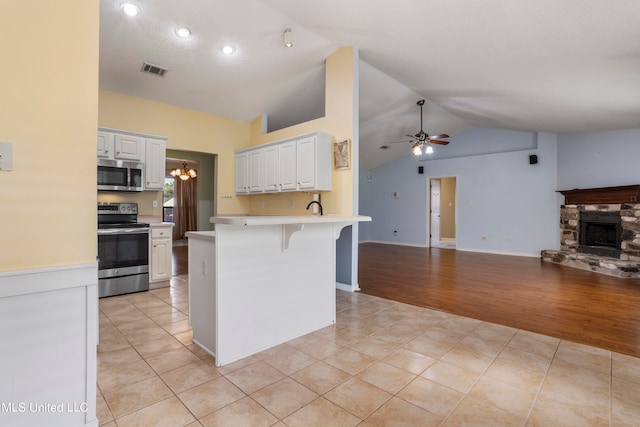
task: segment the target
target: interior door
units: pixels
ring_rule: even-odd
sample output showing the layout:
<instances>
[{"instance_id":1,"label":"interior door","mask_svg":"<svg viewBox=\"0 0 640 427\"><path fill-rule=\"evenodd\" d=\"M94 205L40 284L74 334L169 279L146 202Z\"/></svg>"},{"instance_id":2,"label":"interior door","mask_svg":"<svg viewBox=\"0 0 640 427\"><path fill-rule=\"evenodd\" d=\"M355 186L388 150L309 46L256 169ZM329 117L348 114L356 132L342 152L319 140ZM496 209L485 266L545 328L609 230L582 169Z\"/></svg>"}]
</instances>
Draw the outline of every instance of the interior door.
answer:
<instances>
[{"instance_id":1,"label":"interior door","mask_svg":"<svg viewBox=\"0 0 640 427\"><path fill-rule=\"evenodd\" d=\"M440 216L441 194L441 183L440 179L430 179L430 198L431 202L430 221L430 246L437 247L440 243Z\"/></svg>"}]
</instances>

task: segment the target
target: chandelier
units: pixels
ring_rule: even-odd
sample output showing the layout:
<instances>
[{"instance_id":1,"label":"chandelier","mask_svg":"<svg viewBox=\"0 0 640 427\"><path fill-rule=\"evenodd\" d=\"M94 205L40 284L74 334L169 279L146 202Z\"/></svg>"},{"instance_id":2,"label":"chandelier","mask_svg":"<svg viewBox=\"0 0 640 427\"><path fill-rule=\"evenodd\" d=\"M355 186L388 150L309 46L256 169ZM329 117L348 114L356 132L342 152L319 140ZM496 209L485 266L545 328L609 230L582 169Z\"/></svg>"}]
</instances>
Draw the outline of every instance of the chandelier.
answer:
<instances>
[{"instance_id":1,"label":"chandelier","mask_svg":"<svg viewBox=\"0 0 640 427\"><path fill-rule=\"evenodd\" d=\"M170 174L174 177L180 178L181 180L185 181L191 178L195 178L197 177L197 173L194 169L190 168L187 167L187 163L183 161L183 166L182 168L178 168L171 170Z\"/></svg>"}]
</instances>

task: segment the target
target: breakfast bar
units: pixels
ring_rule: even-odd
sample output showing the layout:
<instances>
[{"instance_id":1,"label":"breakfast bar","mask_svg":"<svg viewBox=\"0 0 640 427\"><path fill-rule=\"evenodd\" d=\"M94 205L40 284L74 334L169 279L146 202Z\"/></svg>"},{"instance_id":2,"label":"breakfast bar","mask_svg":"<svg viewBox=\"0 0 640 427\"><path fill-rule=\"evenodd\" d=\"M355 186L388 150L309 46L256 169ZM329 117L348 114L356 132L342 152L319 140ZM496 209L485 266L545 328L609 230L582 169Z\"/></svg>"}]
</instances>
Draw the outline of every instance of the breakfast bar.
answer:
<instances>
[{"instance_id":1,"label":"breakfast bar","mask_svg":"<svg viewBox=\"0 0 640 427\"><path fill-rule=\"evenodd\" d=\"M215 224L215 232L189 232L189 281L190 323L193 329L193 341L216 358L216 366L224 365L335 323L336 255L336 240L344 227L372 219L364 216L328 215L308 215L304 216L213 216L210 221Z\"/></svg>"}]
</instances>

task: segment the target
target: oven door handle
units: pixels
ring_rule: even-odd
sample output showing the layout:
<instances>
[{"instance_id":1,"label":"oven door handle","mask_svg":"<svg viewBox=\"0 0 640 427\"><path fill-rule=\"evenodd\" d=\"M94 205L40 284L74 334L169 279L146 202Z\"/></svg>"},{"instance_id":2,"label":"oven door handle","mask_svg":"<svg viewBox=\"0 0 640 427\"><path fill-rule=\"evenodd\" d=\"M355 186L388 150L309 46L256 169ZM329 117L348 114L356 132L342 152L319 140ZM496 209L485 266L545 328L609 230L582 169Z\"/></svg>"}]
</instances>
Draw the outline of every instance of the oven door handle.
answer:
<instances>
[{"instance_id":1,"label":"oven door handle","mask_svg":"<svg viewBox=\"0 0 640 427\"><path fill-rule=\"evenodd\" d=\"M97 234L100 235L127 234L149 234L149 228L121 228L119 229L99 229Z\"/></svg>"}]
</instances>

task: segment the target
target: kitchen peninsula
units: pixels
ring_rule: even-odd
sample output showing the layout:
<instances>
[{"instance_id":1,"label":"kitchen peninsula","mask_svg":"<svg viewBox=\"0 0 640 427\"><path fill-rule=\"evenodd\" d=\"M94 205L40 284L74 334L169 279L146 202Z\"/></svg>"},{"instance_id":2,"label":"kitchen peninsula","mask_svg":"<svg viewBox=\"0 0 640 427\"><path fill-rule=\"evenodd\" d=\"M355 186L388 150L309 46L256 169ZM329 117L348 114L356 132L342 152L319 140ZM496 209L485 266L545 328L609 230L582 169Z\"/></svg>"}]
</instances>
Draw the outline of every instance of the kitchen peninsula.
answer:
<instances>
[{"instance_id":1,"label":"kitchen peninsula","mask_svg":"<svg viewBox=\"0 0 640 427\"><path fill-rule=\"evenodd\" d=\"M193 332L193 341L216 357L216 366L221 366L335 323L336 255L336 240L344 227L363 221L371 221L370 216L306 215L302 216L226 216L212 217L211 222L215 224L215 232L189 232L189 316Z\"/></svg>"}]
</instances>

